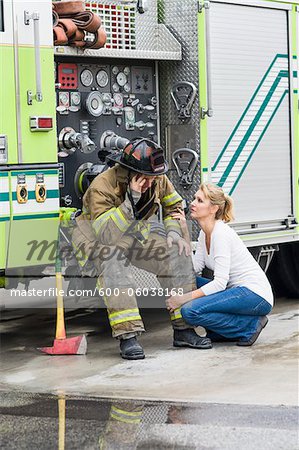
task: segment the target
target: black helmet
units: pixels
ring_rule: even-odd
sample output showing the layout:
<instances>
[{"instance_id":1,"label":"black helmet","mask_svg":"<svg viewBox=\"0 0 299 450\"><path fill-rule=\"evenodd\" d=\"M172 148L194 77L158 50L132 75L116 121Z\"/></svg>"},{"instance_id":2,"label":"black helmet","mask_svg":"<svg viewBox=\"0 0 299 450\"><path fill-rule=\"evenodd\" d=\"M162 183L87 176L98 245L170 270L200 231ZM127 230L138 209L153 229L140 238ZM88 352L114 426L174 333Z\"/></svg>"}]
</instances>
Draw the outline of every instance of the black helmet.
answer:
<instances>
[{"instance_id":1,"label":"black helmet","mask_svg":"<svg viewBox=\"0 0 299 450\"><path fill-rule=\"evenodd\" d=\"M107 156L107 159L117 162L128 169L150 176L156 176L165 174L168 170L168 164L164 157L163 150L154 142L145 138L135 138L124 147L123 151L115 155L111 155Z\"/></svg>"}]
</instances>

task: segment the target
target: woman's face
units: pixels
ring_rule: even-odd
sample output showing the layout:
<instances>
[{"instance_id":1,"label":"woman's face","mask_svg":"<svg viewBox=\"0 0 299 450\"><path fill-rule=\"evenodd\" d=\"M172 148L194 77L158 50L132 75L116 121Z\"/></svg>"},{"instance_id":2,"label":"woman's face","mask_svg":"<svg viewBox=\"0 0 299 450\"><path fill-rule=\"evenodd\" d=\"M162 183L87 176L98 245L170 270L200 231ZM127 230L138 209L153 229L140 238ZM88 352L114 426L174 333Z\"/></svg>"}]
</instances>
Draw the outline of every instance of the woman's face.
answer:
<instances>
[{"instance_id":1,"label":"woman's face","mask_svg":"<svg viewBox=\"0 0 299 450\"><path fill-rule=\"evenodd\" d=\"M191 218L197 220L201 220L210 217L215 217L215 213L218 208L216 206L216 211L215 210L215 205L211 204L209 199L205 197L205 196L202 190L198 190L194 196L194 200L192 202L190 206L190 212Z\"/></svg>"}]
</instances>

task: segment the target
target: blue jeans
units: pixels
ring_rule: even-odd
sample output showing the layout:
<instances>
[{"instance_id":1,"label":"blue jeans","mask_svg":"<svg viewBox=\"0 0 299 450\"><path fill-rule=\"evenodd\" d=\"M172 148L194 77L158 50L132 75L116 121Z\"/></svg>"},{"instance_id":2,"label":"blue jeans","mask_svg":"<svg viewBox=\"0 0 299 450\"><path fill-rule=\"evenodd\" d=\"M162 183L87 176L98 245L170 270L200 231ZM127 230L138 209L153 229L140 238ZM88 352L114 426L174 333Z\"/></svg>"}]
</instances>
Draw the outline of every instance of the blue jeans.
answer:
<instances>
[{"instance_id":1,"label":"blue jeans","mask_svg":"<svg viewBox=\"0 0 299 450\"><path fill-rule=\"evenodd\" d=\"M257 330L261 316L268 314L271 311L272 307L267 301L246 287L235 287L190 301L181 307L181 312L182 316L187 323L194 326L202 326L208 331L208 335L215 341L219 340L223 337L229 340L248 340ZM211 280L201 277L197 277L197 287L199 288L205 284L209 283Z\"/></svg>"}]
</instances>

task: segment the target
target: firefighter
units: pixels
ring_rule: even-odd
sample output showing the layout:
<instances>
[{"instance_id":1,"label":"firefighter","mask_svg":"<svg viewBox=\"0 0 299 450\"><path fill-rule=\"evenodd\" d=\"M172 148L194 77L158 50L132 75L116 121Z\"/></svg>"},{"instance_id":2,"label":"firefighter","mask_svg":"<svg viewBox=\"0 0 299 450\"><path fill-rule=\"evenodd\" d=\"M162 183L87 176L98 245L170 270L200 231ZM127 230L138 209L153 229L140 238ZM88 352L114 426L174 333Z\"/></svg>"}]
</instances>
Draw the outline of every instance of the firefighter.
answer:
<instances>
[{"instance_id":1,"label":"firefighter","mask_svg":"<svg viewBox=\"0 0 299 450\"><path fill-rule=\"evenodd\" d=\"M119 449L134 450L138 448L139 436L142 424L142 419L144 407L144 404L139 402L125 401L127 402L116 402L111 405L108 419L105 428L99 438L99 450L117 450Z\"/></svg>"},{"instance_id":2,"label":"firefighter","mask_svg":"<svg viewBox=\"0 0 299 450\"><path fill-rule=\"evenodd\" d=\"M153 141L138 138L128 143L122 152L108 157L115 165L95 178L85 193L83 200L83 214L77 218L78 227L74 234L75 248L82 248L82 237L86 245L86 261L95 260L99 274L98 287L102 290L112 331L112 335L120 341L120 353L123 358L132 360L145 358L144 351L136 337L145 331L136 301L134 280L129 264L156 274L161 285L164 296L174 289L177 293L190 291L194 279L189 244L183 239L181 228L178 221L172 218L172 214L182 207L182 199L166 176L168 165L164 158L163 151ZM171 320L174 331L173 345L178 347L211 348L211 343L209 339L198 335L183 321L179 308L171 313ZM160 208L162 212L163 224L157 214ZM93 242L90 231L90 223L95 237Z\"/></svg>"}]
</instances>

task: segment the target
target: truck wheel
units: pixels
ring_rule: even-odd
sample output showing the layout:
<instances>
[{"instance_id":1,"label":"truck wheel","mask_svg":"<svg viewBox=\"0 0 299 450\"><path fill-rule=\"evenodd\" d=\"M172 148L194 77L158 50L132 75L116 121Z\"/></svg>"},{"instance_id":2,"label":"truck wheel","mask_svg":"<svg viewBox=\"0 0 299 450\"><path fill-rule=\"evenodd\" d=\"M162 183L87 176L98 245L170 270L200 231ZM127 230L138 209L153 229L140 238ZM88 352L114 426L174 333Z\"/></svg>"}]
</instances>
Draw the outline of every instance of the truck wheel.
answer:
<instances>
[{"instance_id":1,"label":"truck wheel","mask_svg":"<svg viewBox=\"0 0 299 450\"><path fill-rule=\"evenodd\" d=\"M267 274L277 296L284 296L292 298L299 298L299 242L295 242L293 243L281 244L277 253L276 251L268 270Z\"/></svg>"}]
</instances>

